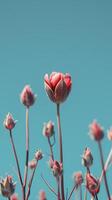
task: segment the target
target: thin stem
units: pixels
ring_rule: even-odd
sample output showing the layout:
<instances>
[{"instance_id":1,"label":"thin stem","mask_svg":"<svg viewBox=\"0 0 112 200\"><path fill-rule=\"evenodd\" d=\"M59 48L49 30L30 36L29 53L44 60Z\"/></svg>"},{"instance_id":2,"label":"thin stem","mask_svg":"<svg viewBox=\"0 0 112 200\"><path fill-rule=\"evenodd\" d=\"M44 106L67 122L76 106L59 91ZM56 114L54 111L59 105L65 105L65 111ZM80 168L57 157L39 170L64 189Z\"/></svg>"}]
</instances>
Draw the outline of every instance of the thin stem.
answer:
<instances>
[{"instance_id":1,"label":"thin stem","mask_svg":"<svg viewBox=\"0 0 112 200\"><path fill-rule=\"evenodd\" d=\"M13 151L16 163L18 172L18 176L21 184L22 187L23 185L23 183L21 174L19 164L18 158L15 147L13 138L11 129L10 132L10 139Z\"/></svg>"},{"instance_id":2,"label":"thin stem","mask_svg":"<svg viewBox=\"0 0 112 200\"><path fill-rule=\"evenodd\" d=\"M24 188L26 188L27 179L28 175L28 168L29 154L29 109L27 106L26 111L26 161L25 166L24 179Z\"/></svg>"},{"instance_id":3,"label":"thin stem","mask_svg":"<svg viewBox=\"0 0 112 200\"><path fill-rule=\"evenodd\" d=\"M98 197L96 193L95 199L98 200Z\"/></svg>"},{"instance_id":4,"label":"thin stem","mask_svg":"<svg viewBox=\"0 0 112 200\"><path fill-rule=\"evenodd\" d=\"M50 149L51 157L53 161L54 159L53 149L51 143L49 136L48 138L48 142Z\"/></svg>"},{"instance_id":5,"label":"thin stem","mask_svg":"<svg viewBox=\"0 0 112 200\"><path fill-rule=\"evenodd\" d=\"M82 200L82 186L80 184L79 191L80 195L79 193L80 196L80 200Z\"/></svg>"},{"instance_id":6,"label":"thin stem","mask_svg":"<svg viewBox=\"0 0 112 200\"><path fill-rule=\"evenodd\" d=\"M85 200L87 200L87 188L85 188L84 199Z\"/></svg>"},{"instance_id":7,"label":"thin stem","mask_svg":"<svg viewBox=\"0 0 112 200\"><path fill-rule=\"evenodd\" d=\"M60 113L60 104L57 104L57 119L58 131L59 145L60 157L60 161L62 164L62 165L64 169L63 162L63 154L62 139L62 133L61 128ZM61 181L61 192L62 200L65 200L64 193L64 177L62 172Z\"/></svg>"},{"instance_id":8,"label":"thin stem","mask_svg":"<svg viewBox=\"0 0 112 200\"><path fill-rule=\"evenodd\" d=\"M17 167L18 175L22 189L23 200L25 200L25 191L24 191L22 178L20 168L18 158L15 146L12 134L12 132L10 129L10 139L13 151L15 160L16 162Z\"/></svg>"},{"instance_id":9,"label":"thin stem","mask_svg":"<svg viewBox=\"0 0 112 200\"><path fill-rule=\"evenodd\" d=\"M74 185L73 189L72 189L68 198L68 200L70 200L75 189L76 189L77 185Z\"/></svg>"},{"instance_id":10,"label":"thin stem","mask_svg":"<svg viewBox=\"0 0 112 200\"><path fill-rule=\"evenodd\" d=\"M106 174L104 168L104 160L103 156L102 147L100 141L98 141L98 146L99 148L101 161L102 169L104 173L103 172L104 176L104 181L107 194L108 198L108 200L111 200L110 194L108 186ZM97 198L97 197L96 196L96 198Z\"/></svg>"},{"instance_id":11,"label":"thin stem","mask_svg":"<svg viewBox=\"0 0 112 200\"><path fill-rule=\"evenodd\" d=\"M11 200L10 196L9 198L8 196L8 200Z\"/></svg>"},{"instance_id":12,"label":"thin stem","mask_svg":"<svg viewBox=\"0 0 112 200\"><path fill-rule=\"evenodd\" d=\"M51 192L54 192L52 193L56 196L58 196L54 189L45 179L41 173L41 176L43 180Z\"/></svg>"},{"instance_id":13,"label":"thin stem","mask_svg":"<svg viewBox=\"0 0 112 200\"><path fill-rule=\"evenodd\" d=\"M28 190L26 196L26 200L28 200L28 199L30 195L31 188L33 180L37 166L38 162L37 161L35 168L34 168L29 181L28 186Z\"/></svg>"},{"instance_id":14,"label":"thin stem","mask_svg":"<svg viewBox=\"0 0 112 200\"><path fill-rule=\"evenodd\" d=\"M60 181L58 176L57 181L57 185L58 195L57 199L60 200L61 200L60 193Z\"/></svg>"}]
</instances>

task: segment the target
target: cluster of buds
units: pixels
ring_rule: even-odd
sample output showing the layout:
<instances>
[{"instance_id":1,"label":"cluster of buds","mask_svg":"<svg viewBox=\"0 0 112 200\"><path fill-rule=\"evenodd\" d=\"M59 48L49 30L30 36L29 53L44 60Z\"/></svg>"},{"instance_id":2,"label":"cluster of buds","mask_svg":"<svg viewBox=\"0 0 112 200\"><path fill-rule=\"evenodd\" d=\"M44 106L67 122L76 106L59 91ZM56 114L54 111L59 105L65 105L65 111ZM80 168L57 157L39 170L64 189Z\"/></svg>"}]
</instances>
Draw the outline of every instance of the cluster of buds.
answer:
<instances>
[{"instance_id":1,"label":"cluster of buds","mask_svg":"<svg viewBox=\"0 0 112 200\"><path fill-rule=\"evenodd\" d=\"M83 165L88 168L93 164L93 157L91 152L89 148L85 148L84 152L82 156L82 165Z\"/></svg>"},{"instance_id":2,"label":"cluster of buds","mask_svg":"<svg viewBox=\"0 0 112 200\"><path fill-rule=\"evenodd\" d=\"M12 178L13 177L8 175L6 178L2 179L1 178L0 185L0 190L1 194L5 197L10 198L11 196L15 191L16 182L15 184L12 179Z\"/></svg>"},{"instance_id":3,"label":"cluster of buds","mask_svg":"<svg viewBox=\"0 0 112 200\"><path fill-rule=\"evenodd\" d=\"M35 154L35 158L33 160L29 161L28 165L30 169L35 169L39 160L41 160L43 158L43 154L41 150L37 150Z\"/></svg>"},{"instance_id":4,"label":"cluster of buds","mask_svg":"<svg viewBox=\"0 0 112 200\"><path fill-rule=\"evenodd\" d=\"M54 160L50 159L49 161L49 165L52 171L54 176L57 177L61 176L63 171L62 163L61 163L56 160Z\"/></svg>"}]
</instances>

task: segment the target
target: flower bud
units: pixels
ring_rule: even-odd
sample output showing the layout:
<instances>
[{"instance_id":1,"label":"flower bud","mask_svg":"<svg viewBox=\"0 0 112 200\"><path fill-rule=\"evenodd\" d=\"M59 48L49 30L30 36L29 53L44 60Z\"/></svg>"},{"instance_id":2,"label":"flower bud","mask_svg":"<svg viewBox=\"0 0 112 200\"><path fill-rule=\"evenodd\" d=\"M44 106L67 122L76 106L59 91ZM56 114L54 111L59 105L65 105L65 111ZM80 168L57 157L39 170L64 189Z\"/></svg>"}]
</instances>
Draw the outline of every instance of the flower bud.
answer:
<instances>
[{"instance_id":1,"label":"flower bud","mask_svg":"<svg viewBox=\"0 0 112 200\"><path fill-rule=\"evenodd\" d=\"M51 73L50 77L48 77L48 74L45 75L44 80L45 89L47 94L51 101L55 102L53 103L59 103L57 104L64 102L67 98L71 90L72 83L71 78L72 77L68 74L69 73L65 74L58 72L55 72Z\"/></svg>"},{"instance_id":2,"label":"flower bud","mask_svg":"<svg viewBox=\"0 0 112 200\"><path fill-rule=\"evenodd\" d=\"M36 96L32 91L29 85L26 85L23 90L20 96L20 99L23 104L27 107L28 107L28 108L34 104L36 97Z\"/></svg>"},{"instance_id":3,"label":"flower bud","mask_svg":"<svg viewBox=\"0 0 112 200\"><path fill-rule=\"evenodd\" d=\"M93 157L91 152L89 148L85 148L84 152L82 156L82 165L84 165L84 166L89 168L93 163Z\"/></svg>"},{"instance_id":4,"label":"flower bud","mask_svg":"<svg viewBox=\"0 0 112 200\"><path fill-rule=\"evenodd\" d=\"M11 200L19 200L18 197L18 195L17 194L13 194L11 197Z\"/></svg>"},{"instance_id":5,"label":"flower bud","mask_svg":"<svg viewBox=\"0 0 112 200\"><path fill-rule=\"evenodd\" d=\"M39 200L47 200L46 196L45 191L41 190L39 193Z\"/></svg>"},{"instance_id":6,"label":"flower bud","mask_svg":"<svg viewBox=\"0 0 112 200\"><path fill-rule=\"evenodd\" d=\"M75 179L75 184L78 186L82 184L83 182L83 177L82 172L78 171L80 172L75 172L73 175L74 181Z\"/></svg>"},{"instance_id":7,"label":"flower bud","mask_svg":"<svg viewBox=\"0 0 112 200\"><path fill-rule=\"evenodd\" d=\"M28 165L31 170L36 168L37 162L34 158L33 160L29 161Z\"/></svg>"},{"instance_id":8,"label":"flower bud","mask_svg":"<svg viewBox=\"0 0 112 200\"><path fill-rule=\"evenodd\" d=\"M7 176L5 179L1 179L0 184L0 191L2 195L3 196L8 198L11 197L11 196L15 191L16 182L15 184L12 180L12 177L11 176Z\"/></svg>"},{"instance_id":9,"label":"flower bud","mask_svg":"<svg viewBox=\"0 0 112 200\"><path fill-rule=\"evenodd\" d=\"M49 164L49 165L51 168L53 172L53 175L57 177L60 176L61 176L63 170L62 165L63 164L55 160L53 161L51 158Z\"/></svg>"},{"instance_id":10,"label":"flower bud","mask_svg":"<svg viewBox=\"0 0 112 200\"><path fill-rule=\"evenodd\" d=\"M54 123L52 123L52 121L47 122L49 123L44 123L43 131L43 135L47 137L51 137L54 133Z\"/></svg>"},{"instance_id":11,"label":"flower bud","mask_svg":"<svg viewBox=\"0 0 112 200\"><path fill-rule=\"evenodd\" d=\"M90 134L91 138L97 141L101 141L99 140L103 139L104 135L103 129L95 120L90 124L89 129L90 127Z\"/></svg>"},{"instance_id":12,"label":"flower bud","mask_svg":"<svg viewBox=\"0 0 112 200\"><path fill-rule=\"evenodd\" d=\"M6 129L11 130L14 128L17 121L15 121L10 113L9 112L6 116L6 117L3 123Z\"/></svg>"},{"instance_id":13,"label":"flower bud","mask_svg":"<svg viewBox=\"0 0 112 200\"><path fill-rule=\"evenodd\" d=\"M112 138L112 127L108 130L107 135L108 138L111 142Z\"/></svg>"},{"instance_id":14,"label":"flower bud","mask_svg":"<svg viewBox=\"0 0 112 200\"><path fill-rule=\"evenodd\" d=\"M40 150L38 150L35 154L35 158L37 161L42 159L43 157L42 151Z\"/></svg>"},{"instance_id":15,"label":"flower bud","mask_svg":"<svg viewBox=\"0 0 112 200\"><path fill-rule=\"evenodd\" d=\"M90 193L94 196L98 194L96 193L98 193L100 189L100 185L98 180L89 173L87 173L86 176L86 187Z\"/></svg>"}]
</instances>

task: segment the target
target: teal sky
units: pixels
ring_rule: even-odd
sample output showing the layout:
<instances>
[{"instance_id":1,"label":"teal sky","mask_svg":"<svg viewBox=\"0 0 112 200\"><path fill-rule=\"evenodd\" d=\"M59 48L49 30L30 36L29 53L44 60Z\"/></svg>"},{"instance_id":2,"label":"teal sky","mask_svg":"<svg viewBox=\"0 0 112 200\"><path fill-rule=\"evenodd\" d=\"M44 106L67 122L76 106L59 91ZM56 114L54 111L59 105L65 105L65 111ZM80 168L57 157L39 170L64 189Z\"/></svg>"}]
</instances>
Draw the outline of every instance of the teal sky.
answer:
<instances>
[{"instance_id":1,"label":"teal sky","mask_svg":"<svg viewBox=\"0 0 112 200\"><path fill-rule=\"evenodd\" d=\"M16 173L15 161L13 157L12 150L10 145L8 132L3 127L3 121L7 112L11 112L18 121L13 134L21 166L22 173L25 155L25 109L19 100L19 95L25 84L30 84L33 90L37 95L37 101L30 111L30 159L32 159L34 153L37 148L41 148L44 154L44 159L39 163L31 193L31 200L36 200L39 189L45 189L47 194L48 200L55 199L48 190L46 186L40 178L40 174L43 173L45 178L55 187L55 182L53 179L47 164L49 150L46 139L42 135L42 131L43 123L51 119L55 124L56 135L57 134L56 117L56 112L55 105L49 101L44 91L43 78L45 73L50 73L53 71L69 72L72 76L73 84L72 90L70 95L66 102L62 105L61 113L63 136L64 156L65 188L68 187L69 191L73 184L72 175L74 171L81 170L85 173L85 169L81 165L81 154L86 146L91 147L94 158L94 164L91 170L95 176L99 176L101 171L98 149L96 143L91 141L88 135L88 126L93 119L97 119L103 126L106 134L107 129L112 125L112 1L110 0L61 0L26 0L21 0L17 1L13 0L1 0L0 5L0 92L0 153L0 176L4 177L5 175L9 174L13 175L15 181L17 181L17 193L19 193L19 185ZM111 144L105 136L103 147L105 151L105 159L108 154ZM102 186L99 199L103 200L107 199L104 188ZM58 145L56 142L55 152L58 160L58 152L56 148ZM108 173L108 178L112 176L111 168ZM109 180L111 193L112 193L111 180ZM0 197L1 200L5 198Z\"/></svg>"}]
</instances>

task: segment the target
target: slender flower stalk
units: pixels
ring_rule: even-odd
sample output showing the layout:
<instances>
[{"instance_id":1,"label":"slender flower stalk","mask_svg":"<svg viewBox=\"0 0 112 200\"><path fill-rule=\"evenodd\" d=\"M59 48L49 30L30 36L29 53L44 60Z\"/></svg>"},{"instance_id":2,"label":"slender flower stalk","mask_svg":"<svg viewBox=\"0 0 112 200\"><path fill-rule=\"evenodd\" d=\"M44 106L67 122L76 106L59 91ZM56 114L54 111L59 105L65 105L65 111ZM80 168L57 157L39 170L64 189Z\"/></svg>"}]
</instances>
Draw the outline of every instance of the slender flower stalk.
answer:
<instances>
[{"instance_id":1,"label":"slender flower stalk","mask_svg":"<svg viewBox=\"0 0 112 200\"><path fill-rule=\"evenodd\" d=\"M58 196L54 189L45 179L41 173L41 177L51 192L57 197Z\"/></svg>"},{"instance_id":2,"label":"slender flower stalk","mask_svg":"<svg viewBox=\"0 0 112 200\"><path fill-rule=\"evenodd\" d=\"M82 186L80 184L79 189L80 200L82 200Z\"/></svg>"},{"instance_id":3,"label":"slender flower stalk","mask_svg":"<svg viewBox=\"0 0 112 200\"><path fill-rule=\"evenodd\" d=\"M84 200L87 200L87 188L85 186L84 198Z\"/></svg>"},{"instance_id":4,"label":"slender flower stalk","mask_svg":"<svg viewBox=\"0 0 112 200\"><path fill-rule=\"evenodd\" d=\"M101 163L104 177L104 181L107 194L108 198L108 200L111 200L110 194L109 190L108 185L106 174L104 168L104 161L102 149L101 143L102 142L98 141L98 145L100 153ZM96 199L97 200L97 196Z\"/></svg>"},{"instance_id":5,"label":"slender flower stalk","mask_svg":"<svg viewBox=\"0 0 112 200\"><path fill-rule=\"evenodd\" d=\"M53 146L53 144L52 146L49 136L48 138L48 142L50 150L50 154L53 161L54 161Z\"/></svg>"},{"instance_id":6,"label":"slender flower stalk","mask_svg":"<svg viewBox=\"0 0 112 200\"><path fill-rule=\"evenodd\" d=\"M24 188L26 188L27 179L28 175L28 169L29 155L29 109L30 108L26 107L26 161L25 166L24 179Z\"/></svg>"},{"instance_id":7,"label":"slender flower stalk","mask_svg":"<svg viewBox=\"0 0 112 200\"><path fill-rule=\"evenodd\" d=\"M17 154L14 142L12 134L12 130L10 130L10 139L13 151L16 163L18 172L18 175L22 189L23 200L25 200L25 192L24 191L22 178L20 168Z\"/></svg>"},{"instance_id":8,"label":"slender flower stalk","mask_svg":"<svg viewBox=\"0 0 112 200\"><path fill-rule=\"evenodd\" d=\"M69 200L71 199L73 193L77 187L76 183L71 191L69 196L68 199Z\"/></svg>"},{"instance_id":9,"label":"slender flower stalk","mask_svg":"<svg viewBox=\"0 0 112 200\"><path fill-rule=\"evenodd\" d=\"M59 144L60 158L60 164L61 162L63 167L63 154L62 139L62 133L61 128L60 113L60 104L57 104L57 118L58 132ZM61 179L61 190L62 200L64 200L65 199L64 194L64 177L62 172Z\"/></svg>"},{"instance_id":10,"label":"slender flower stalk","mask_svg":"<svg viewBox=\"0 0 112 200\"><path fill-rule=\"evenodd\" d=\"M28 200L28 199L30 195L31 188L33 180L37 166L38 162L37 160L36 164L35 168L34 168L29 181L28 186L28 190L26 195L26 199L24 200Z\"/></svg>"},{"instance_id":11,"label":"slender flower stalk","mask_svg":"<svg viewBox=\"0 0 112 200\"><path fill-rule=\"evenodd\" d=\"M58 195L57 200L61 200L60 193L60 180L58 176L56 180L57 180L57 185Z\"/></svg>"}]
</instances>

